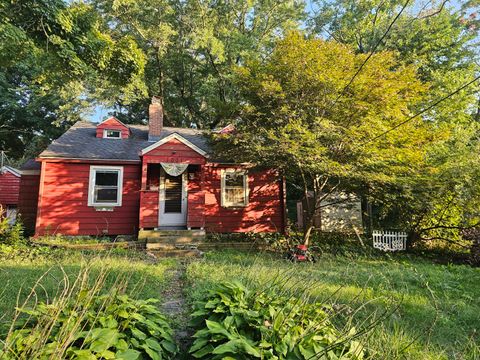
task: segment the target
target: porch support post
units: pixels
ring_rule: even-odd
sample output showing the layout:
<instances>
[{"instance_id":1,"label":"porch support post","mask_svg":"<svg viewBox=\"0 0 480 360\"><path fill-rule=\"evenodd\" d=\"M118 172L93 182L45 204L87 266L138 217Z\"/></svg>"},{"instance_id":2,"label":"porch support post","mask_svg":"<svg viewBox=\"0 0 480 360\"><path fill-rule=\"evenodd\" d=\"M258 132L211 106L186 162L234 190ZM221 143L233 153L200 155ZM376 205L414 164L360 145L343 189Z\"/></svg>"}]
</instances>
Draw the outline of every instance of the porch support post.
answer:
<instances>
[{"instance_id":1,"label":"porch support post","mask_svg":"<svg viewBox=\"0 0 480 360\"><path fill-rule=\"evenodd\" d=\"M147 178L147 172L148 164L144 161L142 161L142 171L141 190L146 190Z\"/></svg>"}]
</instances>

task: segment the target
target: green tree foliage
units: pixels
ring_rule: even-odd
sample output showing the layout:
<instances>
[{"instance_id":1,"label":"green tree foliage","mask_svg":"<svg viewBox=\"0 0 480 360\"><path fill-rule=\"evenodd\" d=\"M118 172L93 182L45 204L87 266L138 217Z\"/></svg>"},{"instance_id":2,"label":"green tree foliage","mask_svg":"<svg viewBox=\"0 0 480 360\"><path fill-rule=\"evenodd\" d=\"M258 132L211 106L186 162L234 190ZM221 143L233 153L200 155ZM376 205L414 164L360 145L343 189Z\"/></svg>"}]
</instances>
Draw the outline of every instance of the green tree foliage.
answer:
<instances>
[{"instance_id":1,"label":"green tree foliage","mask_svg":"<svg viewBox=\"0 0 480 360\"><path fill-rule=\"evenodd\" d=\"M395 23L382 43L377 47L377 51L387 50L395 52L402 63L417 65L421 81L429 83L430 90L425 98L425 103L437 99L447 94L473 78L477 68L475 62L480 54L477 50L479 33L478 20L473 12L478 6L471 0L458 10L442 2L420 2L412 1L405 11ZM321 1L317 16L312 18L313 32L334 38L338 42L355 46L357 53L371 53L405 1L397 0L384 1L376 0L337 0L335 1ZM437 120L461 122L471 120L471 112L469 107L477 103L478 97L474 91L466 91L457 96L454 101L442 103L429 114Z\"/></svg>"},{"instance_id":2,"label":"green tree foliage","mask_svg":"<svg viewBox=\"0 0 480 360\"><path fill-rule=\"evenodd\" d=\"M397 184L390 191L376 194L370 199L380 206L380 226L408 228L414 239L439 239L454 240L460 238L460 229L478 223L480 214L479 195L477 182L480 165L478 161L480 129L478 83L447 101L443 102L426 114L425 119L447 135L441 140L431 144L426 161L427 165L418 177L412 176L407 183ZM422 108L441 98L475 77L479 57L478 48L479 22L477 13L479 5L477 1L466 1L456 7L449 7L447 2L412 2L398 19L376 51L386 50L393 51L403 64L415 64L418 68L419 78L430 87L424 98L418 105ZM323 2L317 1L318 13L312 18L313 32L331 37L341 43L350 44L360 53L371 53L405 1L336 0ZM396 134L406 130L400 129Z\"/></svg>"},{"instance_id":3,"label":"green tree foliage","mask_svg":"<svg viewBox=\"0 0 480 360\"><path fill-rule=\"evenodd\" d=\"M64 128L94 106L96 100L108 101L114 93L116 99L120 91L124 97L130 97L134 93L143 93L142 83L145 61L142 52L138 50L136 43L129 36L119 39L113 38L106 32L107 27L91 6L81 2L67 2L60 0L25 1L13 1L1 0L0 8L0 148L7 150L12 158L20 158L25 148L34 155L38 149L63 132Z\"/></svg>"},{"instance_id":4,"label":"green tree foliage","mask_svg":"<svg viewBox=\"0 0 480 360\"><path fill-rule=\"evenodd\" d=\"M387 134L376 141L368 141L406 118L412 114L411 108L421 100L427 88L417 79L416 69L412 66L399 64L392 53L384 52L374 55L348 89L343 90L367 55L357 54L348 46L316 39L306 40L302 34L294 32L278 42L270 58L264 62L253 61L237 69L238 84L245 102L240 108L236 135L218 135L217 150L231 159L240 159L268 167L276 167L282 171L293 181L300 181L305 193L313 191L313 202L307 206L310 220L320 208L321 200L337 189L357 191L367 188L382 190L404 180L424 168L427 145L434 139L442 137L442 133L422 121L414 121L407 123L401 132Z\"/></svg>"},{"instance_id":5,"label":"green tree foliage","mask_svg":"<svg viewBox=\"0 0 480 360\"><path fill-rule=\"evenodd\" d=\"M190 1L140 0L92 0L93 4L108 24L113 37L121 37L127 34L133 36L145 55L147 60L144 82L150 95L128 105L120 99L116 102L117 115L126 122L133 121L144 118L150 96L157 95L164 98L166 122L173 125L212 127L217 125L232 115L232 102L237 98L237 92L232 83L232 73L233 65L239 65L250 59L259 59L268 52L273 42L287 30L298 27L303 16L304 2L297 0Z\"/></svg>"}]
</instances>

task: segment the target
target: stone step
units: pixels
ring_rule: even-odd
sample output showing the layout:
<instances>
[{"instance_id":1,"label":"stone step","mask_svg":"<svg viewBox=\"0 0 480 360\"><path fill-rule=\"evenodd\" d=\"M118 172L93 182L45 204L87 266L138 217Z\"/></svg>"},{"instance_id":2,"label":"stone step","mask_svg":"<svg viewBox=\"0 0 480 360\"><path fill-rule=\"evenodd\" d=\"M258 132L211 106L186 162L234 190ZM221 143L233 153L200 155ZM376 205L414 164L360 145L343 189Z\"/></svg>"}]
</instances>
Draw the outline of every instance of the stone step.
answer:
<instances>
[{"instance_id":1,"label":"stone step","mask_svg":"<svg viewBox=\"0 0 480 360\"><path fill-rule=\"evenodd\" d=\"M202 252L198 250L149 250L148 252L158 258L167 257L198 257L202 256Z\"/></svg>"},{"instance_id":2,"label":"stone step","mask_svg":"<svg viewBox=\"0 0 480 360\"><path fill-rule=\"evenodd\" d=\"M180 236L164 236L156 238L151 238L149 237L144 240L148 243L161 243L178 244L182 244L200 242L205 239L203 238L198 237Z\"/></svg>"},{"instance_id":3,"label":"stone step","mask_svg":"<svg viewBox=\"0 0 480 360\"><path fill-rule=\"evenodd\" d=\"M155 242L151 243L147 243L146 246L147 250L166 250L164 251L171 250L190 250L197 249L199 245L199 243L188 243L182 244Z\"/></svg>"},{"instance_id":4,"label":"stone step","mask_svg":"<svg viewBox=\"0 0 480 360\"><path fill-rule=\"evenodd\" d=\"M149 239L147 240L152 241L155 239L161 239L170 240L174 238L178 238L178 241L182 242L184 239L188 239L203 240L206 234L204 230L140 230L138 236L139 239L144 240Z\"/></svg>"}]
</instances>

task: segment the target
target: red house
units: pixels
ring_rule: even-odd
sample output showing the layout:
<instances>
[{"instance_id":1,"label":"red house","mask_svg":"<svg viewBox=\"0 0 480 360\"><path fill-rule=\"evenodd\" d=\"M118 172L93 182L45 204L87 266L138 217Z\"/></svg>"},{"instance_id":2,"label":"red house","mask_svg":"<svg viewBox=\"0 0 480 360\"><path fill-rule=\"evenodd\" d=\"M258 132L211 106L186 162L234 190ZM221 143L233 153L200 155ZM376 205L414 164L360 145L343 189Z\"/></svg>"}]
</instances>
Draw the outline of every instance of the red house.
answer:
<instances>
[{"instance_id":1,"label":"red house","mask_svg":"<svg viewBox=\"0 0 480 360\"><path fill-rule=\"evenodd\" d=\"M113 117L98 125L88 122L78 122L46 149L36 160L41 163L35 233L39 235L60 233L67 235L136 235L141 230L174 229L203 229L209 232L283 232L285 225L285 200L283 179L275 170L257 170L246 164L228 163L216 159L210 148L204 132L196 129L163 127L163 113L161 104L154 98L149 109L149 125L126 125ZM22 186L22 193L27 191Z\"/></svg>"}]
</instances>

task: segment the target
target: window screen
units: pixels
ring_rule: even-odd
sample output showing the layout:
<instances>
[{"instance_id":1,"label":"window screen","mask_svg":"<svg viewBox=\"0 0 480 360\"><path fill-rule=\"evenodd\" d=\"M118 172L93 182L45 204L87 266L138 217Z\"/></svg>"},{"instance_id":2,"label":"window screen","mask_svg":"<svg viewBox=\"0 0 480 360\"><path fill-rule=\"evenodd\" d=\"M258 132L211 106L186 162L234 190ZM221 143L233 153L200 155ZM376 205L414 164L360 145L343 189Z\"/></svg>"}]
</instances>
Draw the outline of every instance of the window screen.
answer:
<instances>
[{"instance_id":1,"label":"window screen","mask_svg":"<svg viewBox=\"0 0 480 360\"><path fill-rule=\"evenodd\" d=\"M118 188L119 170L96 170L95 173L94 200L95 203L103 203L107 204L112 203L118 203Z\"/></svg>"},{"instance_id":2,"label":"window screen","mask_svg":"<svg viewBox=\"0 0 480 360\"><path fill-rule=\"evenodd\" d=\"M223 175L222 187L223 205L228 207L229 206L245 206L247 203L247 182L246 173L243 171L225 171Z\"/></svg>"}]
</instances>

